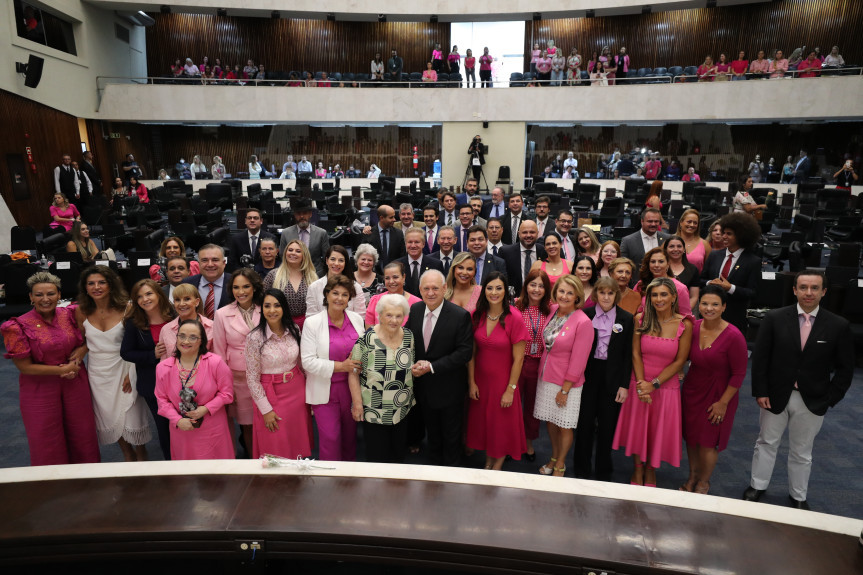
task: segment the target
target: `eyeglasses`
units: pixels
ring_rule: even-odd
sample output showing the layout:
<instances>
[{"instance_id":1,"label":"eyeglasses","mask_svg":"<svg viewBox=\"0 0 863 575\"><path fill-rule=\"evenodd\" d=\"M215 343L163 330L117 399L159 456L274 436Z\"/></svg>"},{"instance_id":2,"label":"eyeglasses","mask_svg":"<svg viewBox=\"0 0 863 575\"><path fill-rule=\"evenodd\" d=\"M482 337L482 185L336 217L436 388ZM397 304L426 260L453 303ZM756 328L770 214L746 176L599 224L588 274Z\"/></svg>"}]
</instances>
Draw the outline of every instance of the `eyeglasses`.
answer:
<instances>
[{"instance_id":1,"label":"eyeglasses","mask_svg":"<svg viewBox=\"0 0 863 575\"><path fill-rule=\"evenodd\" d=\"M177 337L178 341L188 342L192 343L200 341L201 337L194 335L179 334Z\"/></svg>"}]
</instances>

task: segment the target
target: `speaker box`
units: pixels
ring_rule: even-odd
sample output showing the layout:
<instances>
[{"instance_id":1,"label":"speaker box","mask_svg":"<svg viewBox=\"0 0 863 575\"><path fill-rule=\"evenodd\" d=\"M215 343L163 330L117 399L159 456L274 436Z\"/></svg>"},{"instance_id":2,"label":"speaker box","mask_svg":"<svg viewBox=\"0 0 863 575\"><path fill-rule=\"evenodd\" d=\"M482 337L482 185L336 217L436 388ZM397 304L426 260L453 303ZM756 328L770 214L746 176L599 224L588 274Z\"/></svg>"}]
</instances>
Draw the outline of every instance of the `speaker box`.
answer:
<instances>
[{"instance_id":1,"label":"speaker box","mask_svg":"<svg viewBox=\"0 0 863 575\"><path fill-rule=\"evenodd\" d=\"M25 86L35 89L40 82L43 70L44 59L40 57L31 54L26 66L25 79Z\"/></svg>"}]
</instances>

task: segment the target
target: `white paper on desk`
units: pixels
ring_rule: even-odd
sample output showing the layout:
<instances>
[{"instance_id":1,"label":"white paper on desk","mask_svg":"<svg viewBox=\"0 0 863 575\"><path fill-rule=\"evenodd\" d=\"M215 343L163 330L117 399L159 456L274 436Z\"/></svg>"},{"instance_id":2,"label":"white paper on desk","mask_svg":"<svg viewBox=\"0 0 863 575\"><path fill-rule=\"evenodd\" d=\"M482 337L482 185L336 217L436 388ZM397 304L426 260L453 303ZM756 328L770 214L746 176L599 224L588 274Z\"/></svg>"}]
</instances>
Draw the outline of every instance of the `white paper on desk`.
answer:
<instances>
[{"instance_id":1,"label":"white paper on desk","mask_svg":"<svg viewBox=\"0 0 863 575\"><path fill-rule=\"evenodd\" d=\"M95 263L96 266L109 266L109 261L107 260L96 260Z\"/></svg>"},{"instance_id":2,"label":"white paper on desk","mask_svg":"<svg viewBox=\"0 0 863 575\"><path fill-rule=\"evenodd\" d=\"M863 279L858 279L858 287L863 287Z\"/></svg>"},{"instance_id":3,"label":"white paper on desk","mask_svg":"<svg viewBox=\"0 0 863 575\"><path fill-rule=\"evenodd\" d=\"M762 279L765 280L775 280L776 278L776 273L774 272L768 272L764 271L766 272L762 272Z\"/></svg>"},{"instance_id":4,"label":"white paper on desk","mask_svg":"<svg viewBox=\"0 0 863 575\"><path fill-rule=\"evenodd\" d=\"M61 270L67 270L71 269L71 262L67 261L56 262L56 269Z\"/></svg>"},{"instance_id":5,"label":"white paper on desk","mask_svg":"<svg viewBox=\"0 0 863 575\"><path fill-rule=\"evenodd\" d=\"M137 260L137 266L141 266L143 267L150 266L150 259L144 259L142 258Z\"/></svg>"}]
</instances>

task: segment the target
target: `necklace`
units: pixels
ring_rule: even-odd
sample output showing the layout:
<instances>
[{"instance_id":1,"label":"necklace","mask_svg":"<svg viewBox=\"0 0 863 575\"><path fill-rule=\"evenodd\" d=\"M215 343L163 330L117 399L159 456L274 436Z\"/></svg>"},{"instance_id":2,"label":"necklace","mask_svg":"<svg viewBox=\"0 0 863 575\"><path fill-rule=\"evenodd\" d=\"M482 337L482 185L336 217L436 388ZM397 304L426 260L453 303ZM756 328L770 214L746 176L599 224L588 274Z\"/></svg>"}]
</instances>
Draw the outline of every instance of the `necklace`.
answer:
<instances>
[{"instance_id":1,"label":"necklace","mask_svg":"<svg viewBox=\"0 0 863 575\"><path fill-rule=\"evenodd\" d=\"M501 312L501 313L495 316L493 316L489 314L487 317L489 320L493 321L497 321L503 314L503 312Z\"/></svg>"}]
</instances>

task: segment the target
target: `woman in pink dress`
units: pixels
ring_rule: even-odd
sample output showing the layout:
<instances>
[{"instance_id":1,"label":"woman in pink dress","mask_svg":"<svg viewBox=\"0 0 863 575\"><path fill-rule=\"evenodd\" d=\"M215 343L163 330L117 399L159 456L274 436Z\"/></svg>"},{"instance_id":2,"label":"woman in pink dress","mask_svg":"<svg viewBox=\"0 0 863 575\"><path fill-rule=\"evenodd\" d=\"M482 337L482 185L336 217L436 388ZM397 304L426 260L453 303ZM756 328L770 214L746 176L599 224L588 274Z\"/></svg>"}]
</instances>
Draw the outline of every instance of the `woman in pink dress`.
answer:
<instances>
[{"instance_id":1,"label":"woman in pink dress","mask_svg":"<svg viewBox=\"0 0 863 575\"><path fill-rule=\"evenodd\" d=\"M645 310L647 288L655 278L669 278L673 283L679 298L678 303L681 314L688 316L692 314L689 290L686 285L672 277L669 261L662 247L650 249L645 255L639 273L640 280L635 284L634 291L640 293L642 297L642 302L638 312Z\"/></svg>"},{"instance_id":2,"label":"woman in pink dress","mask_svg":"<svg viewBox=\"0 0 863 575\"><path fill-rule=\"evenodd\" d=\"M737 328L722 319L727 299L726 291L717 286L710 285L706 287L699 301L700 320L694 323L692 339L694 343L691 347L689 357L691 364L682 389L683 435L686 445L690 469L688 481L679 489L705 494L709 491L711 475L716 465L719 453L727 447L738 403L739 391L746 373L748 355L745 338Z\"/></svg>"},{"instance_id":3,"label":"woman in pink dress","mask_svg":"<svg viewBox=\"0 0 863 575\"><path fill-rule=\"evenodd\" d=\"M491 272L483 283L483 291L473 314L474 336L474 354L468 365L470 403L467 421L466 446L472 449L486 451L485 469L501 470L507 454L518 461L526 450L520 395L517 385L521 372L528 333L520 312L511 306L505 275L500 272Z\"/></svg>"},{"instance_id":4,"label":"woman in pink dress","mask_svg":"<svg viewBox=\"0 0 863 575\"><path fill-rule=\"evenodd\" d=\"M533 263L531 271L538 270L545 272L548 277L551 286L553 287L561 276L569 274L572 268L572 263L566 260L561 258L561 239L557 232L552 231L545 236L543 243L547 256L546 261L537 261Z\"/></svg>"},{"instance_id":5,"label":"woman in pink dress","mask_svg":"<svg viewBox=\"0 0 863 575\"><path fill-rule=\"evenodd\" d=\"M234 447L225 408L233 399L233 387L231 370L220 356L207 351L207 335L203 325L198 320L185 320L179 327L177 352L156 367L156 395L160 414L170 421L171 460L235 459Z\"/></svg>"},{"instance_id":6,"label":"woman in pink dress","mask_svg":"<svg viewBox=\"0 0 863 575\"><path fill-rule=\"evenodd\" d=\"M247 453L253 443L253 432L254 406L247 382L245 355L244 351L247 336L252 329L260 323L261 308L259 304L262 298L263 287L259 274L248 268L240 268L232 274L230 285L232 303L216 310L212 327L213 351L225 360L233 373L234 402L228 406L228 414L241 428Z\"/></svg>"},{"instance_id":7,"label":"woman in pink dress","mask_svg":"<svg viewBox=\"0 0 863 575\"><path fill-rule=\"evenodd\" d=\"M305 376L300 364L300 332L290 315L286 298L282 290L270 289L264 295L260 322L249 334L244 347L247 384L255 404L252 443L253 457L270 454L291 459L310 456L312 451L311 420L310 410L305 402L306 385Z\"/></svg>"},{"instance_id":8,"label":"woman in pink dress","mask_svg":"<svg viewBox=\"0 0 863 575\"><path fill-rule=\"evenodd\" d=\"M19 371L19 394L21 414L28 441L31 465L56 465L74 463L99 463L100 455L89 380L82 360L87 351L83 338L76 321L74 307L58 308L61 284L59 278L46 272L38 272L26 280L33 309L18 317L9 320L0 326L6 349L5 358L12 360Z\"/></svg>"},{"instance_id":9,"label":"woman in pink dress","mask_svg":"<svg viewBox=\"0 0 863 575\"><path fill-rule=\"evenodd\" d=\"M700 274L707 257L712 250L710 243L706 240L700 237L700 213L695 209L688 209L683 212L679 221L676 233L683 239L686 246L686 251L687 261L695 266Z\"/></svg>"},{"instance_id":10,"label":"woman in pink dress","mask_svg":"<svg viewBox=\"0 0 863 575\"><path fill-rule=\"evenodd\" d=\"M475 310L483 288L475 283L476 263L469 252L460 252L454 258L447 276L444 298L473 314Z\"/></svg>"},{"instance_id":11,"label":"woman in pink dress","mask_svg":"<svg viewBox=\"0 0 863 575\"><path fill-rule=\"evenodd\" d=\"M366 309L365 318L365 324L368 329L378 324L378 316L376 307L381 297L388 294L395 294L403 296L406 299L409 306L422 300L410 293L404 291L405 275L403 262L394 261L389 263L384 269L383 283L386 287L386 291L382 293L372 296ZM406 325L408 319L406 315L404 322Z\"/></svg>"},{"instance_id":12,"label":"woman in pink dress","mask_svg":"<svg viewBox=\"0 0 863 575\"><path fill-rule=\"evenodd\" d=\"M75 206L70 203L63 193L54 193L53 202L49 209L50 216L52 217L52 222L48 225L54 233L70 232L75 221L80 220L80 214Z\"/></svg>"},{"instance_id":13,"label":"woman in pink dress","mask_svg":"<svg viewBox=\"0 0 863 575\"><path fill-rule=\"evenodd\" d=\"M536 456L532 442L539 438L539 421L534 415L534 411L540 362L545 349L543 337L543 328L550 313L551 291L552 287L546 273L539 269L533 268L528 274L523 283L522 291L515 305L522 315L523 320L528 330L529 339L526 343L524 361L518 383L523 407L523 417L527 447L526 456L529 461L535 461Z\"/></svg>"},{"instance_id":14,"label":"woman in pink dress","mask_svg":"<svg viewBox=\"0 0 863 575\"><path fill-rule=\"evenodd\" d=\"M636 329L633 338L633 371L628 394L620 413L611 449L625 448L626 456L633 456L634 468L630 484L656 487L656 470L663 461L679 468L681 453L681 412L679 372L689 355L692 338L692 319L678 312L678 294L675 286L670 278L662 277L653 280L646 289L647 301L644 312L635 316Z\"/></svg>"}]
</instances>

